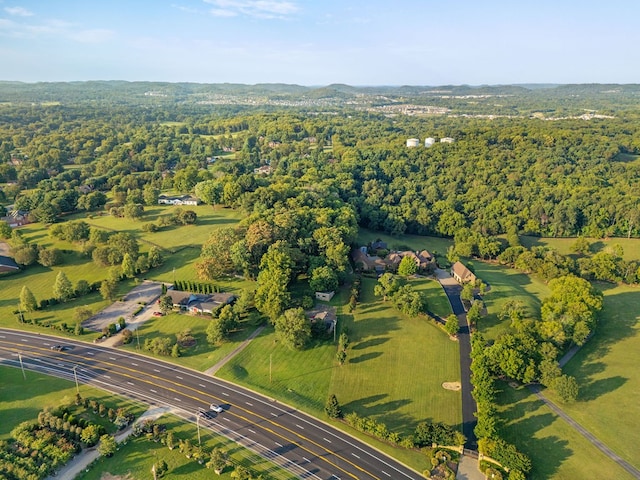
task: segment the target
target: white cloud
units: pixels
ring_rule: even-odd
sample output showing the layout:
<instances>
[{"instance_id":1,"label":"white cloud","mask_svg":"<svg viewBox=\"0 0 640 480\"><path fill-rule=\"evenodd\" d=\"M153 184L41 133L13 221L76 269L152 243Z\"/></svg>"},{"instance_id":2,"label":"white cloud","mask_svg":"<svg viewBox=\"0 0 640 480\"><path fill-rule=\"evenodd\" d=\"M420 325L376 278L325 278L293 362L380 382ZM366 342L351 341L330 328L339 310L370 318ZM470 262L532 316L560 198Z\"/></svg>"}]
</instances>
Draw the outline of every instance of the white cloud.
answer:
<instances>
[{"instance_id":1,"label":"white cloud","mask_svg":"<svg viewBox=\"0 0 640 480\"><path fill-rule=\"evenodd\" d=\"M211 10L211 14L218 16L231 16L242 15L251 17L268 19L277 18L284 18L296 13L300 8L293 2L285 0L204 0L204 2L217 7Z\"/></svg>"},{"instance_id":2,"label":"white cloud","mask_svg":"<svg viewBox=\"0 0 640 480\"><path fill-rule=\"evenodd\" d=\"M69 33L68 37L71 39L81 43L101 43L109 40L114 37L115 33L114 31L106 29L88 29L84 30L80 30Z\"/></svg>"},{"instance_id":3,"label":"white cloud","mask_svg":"<svg viewBox=\"0 0 640 480\"><path fill-rule=\"evenodd\" d=\"M81 43L99 43L104 42L110 39L115 35L114 31L106 29L98 29L84 28L80 25L56 19L51 19L38 23L19 23L6 19L0 19L0 35L3 35L15 38L41 39L46 41L51 38L62 38Z\"/></svg>"},{"instance_id":4,"label":"white cloud","mask_svg":"<svg viewBox=\"0 0 640 480\"><path fill-rule=\"evenodd\" d=\"M19 6L14 6L16 7L5 7L4 9L8 14L16 16L20 16L24 17L33 16L34 14L30 11L24 8Z\"/></svg>"}]
</instances>

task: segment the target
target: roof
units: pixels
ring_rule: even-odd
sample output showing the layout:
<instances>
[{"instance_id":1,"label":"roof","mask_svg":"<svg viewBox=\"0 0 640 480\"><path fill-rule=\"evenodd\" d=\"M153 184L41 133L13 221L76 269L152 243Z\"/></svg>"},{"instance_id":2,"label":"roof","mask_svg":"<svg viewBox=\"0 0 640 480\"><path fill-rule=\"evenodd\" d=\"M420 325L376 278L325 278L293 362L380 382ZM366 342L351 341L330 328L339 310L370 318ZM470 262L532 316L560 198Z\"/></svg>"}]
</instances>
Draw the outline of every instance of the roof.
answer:
<instances>
[{"instance_id":1,"label":"roof","mask_svg":"<svg viewBox=\"0 0 640 480\"><path fill-rule=\"evenodd\" d=\"M462 281L473 280L477 277L464 265L458 261L453 264L451 269L454 274L459 277Z\"/></svg>"},{"instance_id":2,"label":"roof","mask_svg":"<svg viewBox=\"0 0 640 480\"><path fill-rule=\"evenodd\" d=\"M0 256L0 272L8 272L20 270L18 265L14 260L13 258L6 256Z\"/></svg>"}]
</instances>

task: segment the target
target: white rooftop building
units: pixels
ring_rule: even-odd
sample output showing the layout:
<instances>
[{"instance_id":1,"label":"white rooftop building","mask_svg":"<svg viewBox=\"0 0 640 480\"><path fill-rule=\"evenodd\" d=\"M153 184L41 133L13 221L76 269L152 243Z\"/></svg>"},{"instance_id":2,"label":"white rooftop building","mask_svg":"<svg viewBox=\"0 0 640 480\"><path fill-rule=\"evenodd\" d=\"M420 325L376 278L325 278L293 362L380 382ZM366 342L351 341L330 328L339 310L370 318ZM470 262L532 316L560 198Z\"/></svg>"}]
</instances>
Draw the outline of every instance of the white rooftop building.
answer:
<instances>
[{"instance_id":1,"label":"white rooftop building","mask_svg":"<svg viewBox=\"0 0 640 480\"><path fill-rule=\"evenodd\" d=\"M429 148L430 147L435 143L435 139L431 137L429 137L425 139L424 143L425 147Z\"/></svg>"},{"instance_id":2,"label":"white rooftop building","mask_svg":"<svg viewBox=\"0 0 640 480\"><path fill-rule=\"evenodd\" d=\"M418 147L420 143L420 140L417 138L409 138L408 140L407 138L406 145L408 147Z\"/></svg>"}]
</instances>

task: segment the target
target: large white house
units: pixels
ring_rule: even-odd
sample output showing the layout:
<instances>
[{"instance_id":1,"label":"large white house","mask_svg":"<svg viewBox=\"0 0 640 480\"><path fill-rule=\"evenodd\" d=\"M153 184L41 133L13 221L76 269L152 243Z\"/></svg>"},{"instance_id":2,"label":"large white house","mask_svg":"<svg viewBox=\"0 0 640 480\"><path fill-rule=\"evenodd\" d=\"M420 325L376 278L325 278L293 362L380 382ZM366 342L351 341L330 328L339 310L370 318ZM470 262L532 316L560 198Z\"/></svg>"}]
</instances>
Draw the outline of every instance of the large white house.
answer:
<instances>
[{"instance_id":1,"label":"large white house","mask_svg":"<svg viewBox=\"0 0 640 480\"><path fill-rule=\"evenodd\" d=\"M163 194L158 196L158 204L175 205L183 205L196 206L200 203L199 199L190 195L172 196L168 196Z\"/></svg>"}]
</instances>

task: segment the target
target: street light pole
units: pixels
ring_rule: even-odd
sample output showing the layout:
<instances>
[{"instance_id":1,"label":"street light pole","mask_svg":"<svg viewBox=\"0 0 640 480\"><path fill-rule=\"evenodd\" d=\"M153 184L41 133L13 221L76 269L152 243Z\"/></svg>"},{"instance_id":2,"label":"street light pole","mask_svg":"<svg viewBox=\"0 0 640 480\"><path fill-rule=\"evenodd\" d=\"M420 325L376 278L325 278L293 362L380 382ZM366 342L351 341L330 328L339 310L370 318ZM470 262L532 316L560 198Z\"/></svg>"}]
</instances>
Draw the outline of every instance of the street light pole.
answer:
<instances>
[{"instance_id":1,"label":"street light pole","mask_svg":"<svg viewBox=\"0 0 640 480\"><path fill-rule=\"evenodd\" d=\"M22 358L22 357L21 353L18 353L20 364L24 380L26 380L26 375L24 369Z\"/></svg>"},{"instance_id":2,"label":"street light pole","mask_svg":"<svg viewBox=\"0 0 640 480\"><path fill-rule=\"evenodd\" d=\"M136 326L135 332L136 330L137 344L138 350L140 350L140 345L138 329Z\"/></svg>"},{"instance_id":3,"label":"street light pole","mask_svg":"<svg viewBox=\"0 0 640 480\"><path fill-rule=\"evenodd\" d=\"M79 385L78 381L77 372L78 365L76 365L73 367L73 371L76 385L76 390L79 395Z\"/></svg>"},{"instance_id":4,"label":"street light pole","mask_svg":"<svg viewBox=\"0 0 640 480\"><path fill-rule=\"evenodd\" d=\"M197 429L198 441L198 445L201 446L200 426L199 424L200 418L200 412L197 412L196 416L197 422Z\"/></svg>"},{"instance_id":5,"label":"street light pole","mask_svg":"<svg viewBox=\"0 0 640 480\"><path fill-rule=\"evenodd\" d=\"M272 383L272 354L270 354L270 367L269 369L270 383Z\"/></svg>"}]
</instances>

